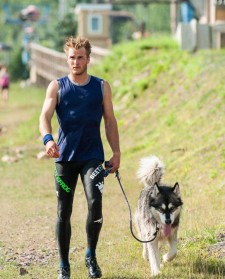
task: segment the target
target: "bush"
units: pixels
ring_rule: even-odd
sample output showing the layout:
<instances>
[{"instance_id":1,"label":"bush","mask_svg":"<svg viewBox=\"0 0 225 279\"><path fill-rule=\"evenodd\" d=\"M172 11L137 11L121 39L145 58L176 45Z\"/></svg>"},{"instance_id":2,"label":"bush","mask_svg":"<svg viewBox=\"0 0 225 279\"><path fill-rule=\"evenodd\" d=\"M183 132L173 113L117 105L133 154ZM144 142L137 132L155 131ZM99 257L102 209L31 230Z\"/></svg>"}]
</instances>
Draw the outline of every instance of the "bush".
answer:
<instances>
[{"instance_id":1,"label":"bush","mask_svg":"<svg viewBox=\"0 0 225 279\"><path fill-rule=\"evenodd\" d=\"M12 81L16 81L22 79L27 79L29 76L29 70L26 65L25 66L22 62L22 48L20 47L21 48L16 48L12 53L8 67L9 75L10 73L10 78Z\"/></svg>"}]
</instances>

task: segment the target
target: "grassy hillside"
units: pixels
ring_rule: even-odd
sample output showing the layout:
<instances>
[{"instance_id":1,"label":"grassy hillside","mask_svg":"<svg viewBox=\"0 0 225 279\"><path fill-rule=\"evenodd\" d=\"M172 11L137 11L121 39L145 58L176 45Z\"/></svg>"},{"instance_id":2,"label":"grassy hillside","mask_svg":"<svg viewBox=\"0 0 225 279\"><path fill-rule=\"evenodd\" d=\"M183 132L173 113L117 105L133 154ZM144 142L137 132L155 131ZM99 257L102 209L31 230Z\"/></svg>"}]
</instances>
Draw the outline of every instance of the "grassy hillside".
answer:
<instances>
[{"instance_id":1,"label":"grassy hillside","mask_svg":"<svg viewBox=\"0 0 225 279\"><path fill-rule=\"evenodd\" d=\"M222 223L222 217L220 213L225 204L224 190L225 186L225 124L224 120L225 104L224 72L225 60L225 51L207 50L192 54L180 51L173 43L164 38L160 40L151 39L134 44L120 46L116 48L112 59L106 60L104 64L99 66L99 75L103 68L105 78L109 80L113 86L116 113L119 121L123 155L123 162L121 172L125 173L129 170L136 170L139 157L155 154L164 160L167 166L165 177L171 181L179 181L181 185L187 207L196 203L197 207L191 208L190 217L187 212L184 217L187 223L186 231L198 228L200 224L207 230L207 226L218 225ZM201 205L198 201L208 200L207 204ZM206 218L211 222L205 226ZM199 217L195 219L195 213ZM207 210L207 217L204 215Z\"/></svg>"},{"instance_id":2,"label":"grassy hillside","mask_svg":"<svg viewBox=\"0 0 225 279\"><path fill-rule=\"evenodd\" d=\"M225 206L225 127L224 123L225 101L224 77L225 73L225 50L205 50L192 54L180 51L174 42L167 38L150 38L143 41L121 45L114 48L112 55L99 65L90 68L91 73L105 78L110 82L113 93L115 111L118 121L121 141L122 161L120 172L123 184L133 211L136 206L139 193L142 188L135 176L140 158L153 154L157 156L167 164L164 180L171 184L179 182L184 203L179 238L178 257L172 262L165 266L159 278L198 278L225 278L224 260L225 250L224 246L225 236L224 214ZM0 229L0 278L20 278L20 266L24 267L27 273L23 278L55 278L58 265L57 252L54 239L55 201L52 175L54 163L50 160L37 161L36 154L43 149L38 132L37 123L44 95L44 90L32 88L22 89L16 84L11 87L10 102L6 105L0 104L0 125L2 129L0 136L0 158L5 155L17 157L17 163L8 163L0 162L1 185L0 190L2 213L2 225ZM116 180L112 174L106 181L104 196L104 224L98 249L99 262L103 270L104 278L113 279L141 279L150 277L149 265L141 258L142 246L132 238L129 231L129 217L126 204ZM83 261L85 248L85 232L86 204L80 181L75 198L72 223L73 229L71 256L73 278L86 279L86 272ZM106 143L106 159L111 156L109 147ZM54 121L55 131L58 127Z\"/></svg>"}]
</instances>

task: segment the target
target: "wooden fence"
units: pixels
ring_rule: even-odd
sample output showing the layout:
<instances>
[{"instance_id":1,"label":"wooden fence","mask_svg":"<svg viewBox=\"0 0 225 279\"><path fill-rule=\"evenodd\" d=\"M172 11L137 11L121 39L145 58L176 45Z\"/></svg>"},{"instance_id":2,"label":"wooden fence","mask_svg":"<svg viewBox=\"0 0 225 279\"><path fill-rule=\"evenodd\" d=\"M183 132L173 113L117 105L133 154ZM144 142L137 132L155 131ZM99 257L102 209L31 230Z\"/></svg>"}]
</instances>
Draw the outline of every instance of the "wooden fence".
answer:
<instances>
[{"instance_id":1,"label":"wooden fence","mask_svg":"<svg viewBox=\"0 0 225 279\"><path fill-rule=\"evenodd\" d=\"M35 43L30 44L31 53L30 76L30 80L32 84L35 84L41 86L46 86L50 81L63 76L67 74L69 70L67 65L65 53L58 52L54 50L44 47ZM100 47L92 46L91 60L90 64L94 64L99 62L105 56L110 54L110 50L101 48Z\"/></svg>"}]
</instances>

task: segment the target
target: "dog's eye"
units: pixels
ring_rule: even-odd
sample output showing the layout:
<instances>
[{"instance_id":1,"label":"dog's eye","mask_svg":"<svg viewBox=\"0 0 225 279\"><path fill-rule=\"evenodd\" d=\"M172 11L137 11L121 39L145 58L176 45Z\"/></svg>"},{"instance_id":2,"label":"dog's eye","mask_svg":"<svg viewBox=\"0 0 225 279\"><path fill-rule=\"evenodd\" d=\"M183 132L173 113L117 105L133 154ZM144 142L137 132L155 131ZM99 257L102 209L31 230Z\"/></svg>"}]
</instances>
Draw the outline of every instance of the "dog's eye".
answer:
<instances>
[{"instance_id":1,"label":"dog's eye","mask_svg":"<svg viewBox=\"0 0 225 279\"><path fill-rule=\"evenodd\" d=\"M170 210L170 212L174 212L176 209L176 207L171 207Z\"/></svg>"},{"instance_id":2,"label":"dog's eye","mask_svg":"<svg viewBox=\"0 0 225 279\"><path fill-rule=\"evenodd\" d=\"M162 207L159 207L155 209L161 213L164 213L164 209Z\"/></svg>"}]
</instances>

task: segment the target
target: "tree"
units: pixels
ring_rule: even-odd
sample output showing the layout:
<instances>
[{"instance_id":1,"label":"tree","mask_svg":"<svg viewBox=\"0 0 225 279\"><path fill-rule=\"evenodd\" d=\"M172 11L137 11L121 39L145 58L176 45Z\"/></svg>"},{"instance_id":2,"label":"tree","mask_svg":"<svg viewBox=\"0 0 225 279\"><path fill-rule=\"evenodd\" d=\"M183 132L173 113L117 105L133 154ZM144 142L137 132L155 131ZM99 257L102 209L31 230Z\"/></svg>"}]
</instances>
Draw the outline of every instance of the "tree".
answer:
<instances>
[{"instance_id":1,"label":"tree","mask_svg":"<svg viewBox=\"0 0 225 279\"><path fill-rule=\"evenodd\" d=\"M52 34L53 45L54 49L62 52L63 51L62 47L63 48L65 37L74 36L76 35L77 29L77 24L76 19L74 14L70 13L68 13L61 21L57 22L55 28L53 29L58 31L56 33L55 30Z\"/></svg>"}]
</instances>

